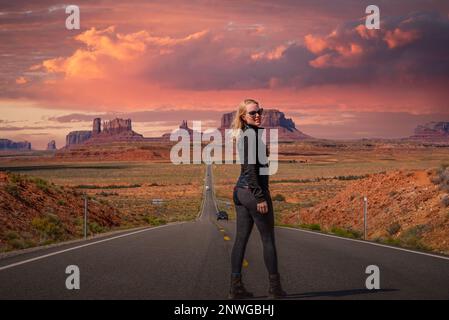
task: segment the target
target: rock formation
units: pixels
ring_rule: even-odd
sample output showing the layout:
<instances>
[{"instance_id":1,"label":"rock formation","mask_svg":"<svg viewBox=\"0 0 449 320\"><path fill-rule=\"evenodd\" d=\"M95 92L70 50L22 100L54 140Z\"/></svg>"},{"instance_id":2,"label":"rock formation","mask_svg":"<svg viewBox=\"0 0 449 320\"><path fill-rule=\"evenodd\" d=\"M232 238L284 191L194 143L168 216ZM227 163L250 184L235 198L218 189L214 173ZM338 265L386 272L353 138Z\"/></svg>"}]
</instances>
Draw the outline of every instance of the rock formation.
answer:
<instances>
[{"instance_id":1,"label":"rock formation","mask_svg":"<svg viewBox=\"0 0 449 320\"><path fill-rule=\"evenodd\" d=\"M279 141L292 141L297 140L308 139L312 138L297 129L292 119L286 118L284 113L276 109L264 109L264 113L261 126L267 129L267 131L274 129L278 129L278 135ZM230 128L235 115L235 111L233 112L227 113L222 116L220 130L224 131L226 129Z\"/></svg>"},{"instance_id":2,"label":"rock formation","mask_svg":"<svg viewBox=\"0 0 449 320\"><path fill-rule=\"evenodd\" d=\"M132 119L121 119L117 118L110 121L104 121L103 124L103 129L101 133L102 134L106 134L111 135L118 134L122 132L132 131L131 120Z\"/></svg>"},{"instance_id":3,"label":"rock formation","mask_svg":"<svg viewBox=\"0 0 449 320\"><path fill-rule=\"evenodd\" d=\"M92 138L86 143L96 143L116 141L143 141L144 137L140 134L137 133L132 130L132 126L131 119L124 119L116 118L112 120L108 121L103 121L102 127L98 128L98 124L101 120L100 118L96 118L93 125L94 131Z\"/></svg>"},{"instance_id":4,"label":"rock formation","mask_svg":"<svg viewBox=\"0 0 449 320\"><path fill-rule=\"evenodd\" d=\"M22 151L23 150L31 150L31 143L27 141L19 142L15 142L8 139L0 139L0 151L9 150L18 150Z\"/></svg>"},{"instance_id":5,"label":"rock formation","mask_svg":"<svg viewBox=\"0 0 449 320\"><path fill-rule=\"evenodd\" d=\"M178 129L175 132L182 129L183 130L187 130L188 133L191 139L193 138L193 129L189 128L187 122L187 120L183 120L180 125ZM166 133L162 135L162 139L165 140L170 140L171 131L170 133Z\"/></svg>"},{"instance_id":6,"label":"rock formation","mask_svg":"<svg viewBox=\"0 0 449 320\"><path fill-rule=\"evenodd\" d=\"M51 140L48 144L47 146L47 150L56 150L57 148L56 149L56 144L55 140Z\"/></svg>"},{"instance_id":7,"label":"rock formation","mask_svg":"<svg viewBox=\"0 0 449 320\"><path fill-rule=\"evenodd\" d=\"M93 127L92 134L95 135L99 134L101 131L101 118L95 118L93 121Z\"/></svg>"},{"instance_id":8,"label":"rock formation","mask_svg":"<svg viewBox=\"0 0 449 320\"><path fill-rule=\"evenodd\" d=\"M66 140L66 147L82 143L92 144L116 141L135 141L146 140L142 135L135 132L132 129L131 119L121 119L117 118L112 120L101 123L101 118L96 118L93 120L92 131L76 131L68 133Z\"/></svg>"},{"instance_id":9,"label":"rock formation","mask_svg":"<svg viewBox=\"0 0 449 320\"><path fill-rule=\"evenodd\" d=\"M92 126L92 131L75 131L68 134L66 140L66 147L82 143L85 144L91 144L104 143L116 141L133 141L156 142L166 142L170 140L171 132L166 133L159 137L145 137L133 131L131 119L122 119L118 118L108 121L101 122L101 118L94 118ZM264 111L264 117L262 122L262 126L267 129L268 133L272 129L277 129L278 133L279 141L291 141L312 138L297 129L292 119L287 119L283 113L275 109L269 109ZM225 129L230 128L235 112L232 112L222 115L220 131L224 132ZM189 128L186 120L183 120L177 130L186 129L192 139L194 130Z\"/></svg>"},{"instance_id":10,"label":"rock formation","mask_svg":"<svg viewBox=\"0 0 449 320\"><path fill-rule=\"evenodd\" d=\"M92 132L90 131L72 131L74 132L70 132L66 137L66 146L69 146L78 144L82 143L87 140L91 138L92 134Z\"/></svg>"},{"instance_id":11,"label":"rock formation","mask_svg":"<svg viewBox=\"0 0 449 320\"><path fill-rule=\"evenodd\" d=\"M430 122L424 125L419 125L414 131L414 135L409 138L416 140L441 141L449 141L449 122Z\"/></svg>"}]
</instances>

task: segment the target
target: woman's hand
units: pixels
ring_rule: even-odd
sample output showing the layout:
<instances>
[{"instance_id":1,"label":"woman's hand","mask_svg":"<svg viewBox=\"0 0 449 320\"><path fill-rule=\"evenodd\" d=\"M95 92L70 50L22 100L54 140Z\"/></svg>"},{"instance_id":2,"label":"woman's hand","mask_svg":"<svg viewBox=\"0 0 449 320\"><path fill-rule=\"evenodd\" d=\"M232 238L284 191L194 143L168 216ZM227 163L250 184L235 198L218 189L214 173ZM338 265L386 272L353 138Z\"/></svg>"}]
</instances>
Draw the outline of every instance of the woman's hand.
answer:
<instances>
[{"instance_id":1,"label":"woman's hand","mask_svg":"<svg viewBox=\"0 0 449 320\"><path fill-rule=\"evenodd\" d=\"M257 203L257 211L261 213L262 214L266 214L268 211L268 206L267 201L263 201L265 202Z\"/></svg>"}]
</instances>

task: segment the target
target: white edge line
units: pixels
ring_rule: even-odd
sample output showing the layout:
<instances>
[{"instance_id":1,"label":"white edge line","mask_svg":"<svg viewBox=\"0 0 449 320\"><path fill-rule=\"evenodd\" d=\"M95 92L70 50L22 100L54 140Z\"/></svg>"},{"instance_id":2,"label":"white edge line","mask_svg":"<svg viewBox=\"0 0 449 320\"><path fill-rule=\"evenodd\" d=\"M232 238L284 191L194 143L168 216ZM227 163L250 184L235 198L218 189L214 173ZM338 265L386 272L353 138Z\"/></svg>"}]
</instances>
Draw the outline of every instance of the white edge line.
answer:
<instances>
[{"instance_id":1,"label":"white edge line","mask_svg":"<svg viewBox=\"0 0 449 320\"><path fill-rule=\"evenodd\" d=\"M328 237L335 238L343 240L356 242L370 245L382 247L411 253L427 256L441 259L445 260L449 260L449 257L446 257L438 255L421 252L408 249L391 246L386 245L373 242L354 239L342 237L337 236L323 233L316 232L300 229L289 227L281 226L277 226L278 228L282 228L292 230L308 233L310 233L316 235Z\"/></svg>"},{"instance_id":2,"label":"white edge line","mask_svg":"<svg viewBox=\"0 0 449 320\"><path fill-rule=\"evenodd\" d=\"M101 240L96 241L81 245L62 250L54 252L44 255L29 259L14 263L6 266L0 267L0 271L8 269L28 263L43 259L63 253L79 249L97 244L129 236L144 232L175 225L186 223L187 222L178 222L180 223L169 224L161 226L152 227L128 233L113 237Z\"/></svg>"}]
</instances>

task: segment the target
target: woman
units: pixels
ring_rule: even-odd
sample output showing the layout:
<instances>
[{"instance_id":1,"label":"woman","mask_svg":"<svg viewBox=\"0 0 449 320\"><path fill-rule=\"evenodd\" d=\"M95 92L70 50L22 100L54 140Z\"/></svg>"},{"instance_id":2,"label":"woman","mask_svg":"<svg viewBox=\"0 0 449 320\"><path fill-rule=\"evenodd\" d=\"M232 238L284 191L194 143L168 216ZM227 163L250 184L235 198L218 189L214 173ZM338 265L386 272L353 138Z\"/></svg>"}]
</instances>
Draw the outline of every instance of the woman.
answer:
<instances>
[{"instance_id":1,"label":"woman","mask_svg":"<svg viewBox=\"0 0 449 320\"><path fill-rule=\"evenodd\" d=\"M272 202L268 184L268 175L260 175L260 168L269 166L260 163L258 153L259 146L267 150L260 137L262 110L256 100L246 99L239 106L232 125L233 135L241 144L243 136L244 154L241 163L241 173L233 192L233 199L236 210L236 235L231 257L232 271L229 298L234 299L254 297L252 293L246 290L241 279L242 264L247 243L254 224L255 223L260 233L263 246L264 261L269 275L269 298L280 298L286 295L281 286L277 263L277 257L274 234L274 215ZM249 139L242 135L247 130L254 130L256 139ZM255 152L255 161L248 161L248 152ZM251 141L255 141L255 146L251 145Z\"/></svg>"}]
</instances>

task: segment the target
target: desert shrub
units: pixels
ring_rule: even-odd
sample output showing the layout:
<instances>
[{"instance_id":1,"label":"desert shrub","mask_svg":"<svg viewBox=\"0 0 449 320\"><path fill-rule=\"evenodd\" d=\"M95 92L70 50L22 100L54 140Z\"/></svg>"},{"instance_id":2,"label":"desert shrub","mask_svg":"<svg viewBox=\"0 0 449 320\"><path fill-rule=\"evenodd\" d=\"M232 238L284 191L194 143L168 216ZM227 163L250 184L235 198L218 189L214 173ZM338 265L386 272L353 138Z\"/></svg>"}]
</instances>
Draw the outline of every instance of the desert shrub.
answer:
<instances>
[{"instance_id":1,"label":"desert shrub","mask_svg":"<svg viewBox=\"0 0 449 320\"><path fill-rule=\"evenodd\" d=\"M352 228L344 229L336 227L332 227L331 229L331 233L342 237L353 238L357 239L362 237L362 233L358 231L351 229Z\"/></svg>"},{"instance_id":2,"label":"desert shrub","mask_svg":"<svg viewBox=\"0 0 449 320\"><path fill-rule=\"evenodd\" d=\"M99 193L96 193L96 195L105 197L112 196L116 196L120 195L116 192L109 192L103 191Z\"/></svg>"},{"instance_id":3,"label":"desert shrub","mask_svg":"<svg viewBox=\"0 0 449 320\"><path fill-rule=\"evenodd\" d=\"M65 206L66 205L66 201L65 201L61 199L60 198L57 202L58 205L61 206Z\"/></svg>"},{"instance_id":4,"label":"desert shrub","mask_svg":"<svg viewBox=\"0 0 449 320\"><path fill-rule=\"evenodd\" d=\"M109 204L108 201L107 201L103 199L99 199L98 202L103 205L108 205Z\"/></svg>"},{"instance_id":5,"label":"desert shrub","mask_svg":"<svg viewBox=\"0 0 449 320\"><path fill-rule=\"evenodd\" d=\"M141 184L132 184L130 185L109 185L105 186L93 185L79 185L74 187L74 188L79 189L117 189L134 188L138 188L142 186Z\"/></svg>"},{"instance_id":6,"label":"desert shrub","mask_svg":"<svg viewBox=\"0 0 449 320\"><path fill-rule=\"evenodd\" d=\"M374 240L375 242L389 244L387 245L401 246L401 241L392 237L389 237L385 238L381 237Z\"/></svg>"},{"instance_id":7,"label":"desert shrub","mask_svg":"<svg viewBox=\"0 0 449 320\"><path fill-rule=\"evenodd\" d=\"M5 187L5 191L12 196L16 198L19 198L20 196L19 187L14 183L8 183Z\"/></svg>"},{"instance_id":8,"label":"desert shrub","mask_svg":"<svg viewBox=\"0 0 449 320\"><path fill-rule=\"evenodd\" d=\"M441 180L439 176L437 175L435 176L430 179L433 184L438 185L440 184Z\"/></svg>"},{"instance_id":9,"label":"desert shrub","mask_svg":"<svg viewBox=\"0 0 449 320\"><path fill-rule=\"evenodd\" d=\"M7 242L13 249L17 250L24 249L28 247L26 243L23 239L14 239Z\"/></svg>"},{"instance_id":10,"label":"desert shrub","mask_svg":"<svg viewBox=\"0 0 449 320\"><path fill-rule=\"evenodd\" d=\"M5 238L8 240L12 240L20 238L19 234L17 232L13 231L8 231L7 233L6 231Z\"/></svg>"},{"instance_id":11,"label":"desert shrub","mask_svg":"<svg viewBox=\"0 0 449 320\"><path fill-rule=\"evenodd\" d=\"M49 183L46 180L36 177L32 179L37 188L47 193L49 193L51 187Z\"/></svg>"},{"instance_id":12,"label":"desert shrub","mask_svg":"<svg viewBox=\"0 0 449 320\"><path fill-rule=\"evenodd\" d=\"M301 228L317 231L321 231L321 228L319 224L299 224L300 228Z\"/></svg>"},{"instance_id":13,"label":"desert shrub","mask_svg":"<svg viewBox=\"0 0 449 320\"><path fill-rule=\"evenodd\" d=\"M349 175L347 176L335 176L334 179L342 180L346 181L347 180L356 180L365 178L369 175Z\"/></svg>"},{"instance_id":14,"label":"desert shrub","mask_svg":"<svg viewBox=\"0 0 449 320\"><path fill-rule=\"evenodd\" d=\"M392 197L393 197L399 193L396 191L391 191L390 193L389 191L389 196Z\"/></svg>"},{"instance_id":15,"label":"desert shrub","mask_svg":"<svg viewBox=\"0 0 449 320\"><path fill-rule=\"evenodd\" d=\"M392 236L398 233L401 228L401 225L397 222L395 222L391 224L387 229L388 234L391 236Z\"/></svg>"},{"instance_id":16,"label":"desert shrub","mask_svg":"<svg viewBox=\"0 0 449 320\"><path fill-rule=\"evenodd\" d=\"M315 204L316 203L310 200L302 202L301 201L300 208L309 208L314 206Z\"/></svg>"},{"instance_id":17,"label":"desert shrub","mask_svg":"<svg viewBox=\"0 0 449 320\"><path fill-rule=\"evenodd\" d=\"M280 194L276 194L272 199L274 201L284 201L285 203L285 198L284 196Z\"/></svg>"},{"instance_id":18,"label":"desert shrub","mask_svg":"<svg viewBox=\"0 0 449 320\"><path fill-rule=\"evenodd\" d=\"M105 228L96 222L94 221L88 223L88 229L90 232L95 234L104 232L105 230Z\"/></svg>"},{"instance_id":19,"label":"desert shrub","mask_svg":"<svg viewBox=\"0 0 449 320\"><path fill-rule=\"evenodd\" d=\"M428 227L427 225L418 225L408 229L404 232L403 232L399 238L399 239L403 245L419 249L427 249L427 248L421 241L423 233L427 231Z\"/></svg>"},{"instance_id":20,"label":"desert shrub","mask_svg":"<svg viewBox=\"0 0 449 320\"><path fill-rule=\"evenodd\" d=\"M443 164L436 170L436 174L435 176L431 178L432 183L433 183L439 186L440 190L447 192L449 192L449 165L447 164Z\"/></svg>"},{"instance_id":21,"label":"desert shrub","mask_svg":"<svg viewBox=\"0 0 449 320\"><path fill-rule=\"evenodd\" d=\"M13 173L9 173L9 176L11 183L16 184L20 184L24 179L24 177L19 174Z\"/></svg>"},{"instance_id":22,"label":"desert shrub","mask_svg":"<svg viewBox=\"0 0 449 320\"><path fill-rule=\"evenodd\" d=\"M146 219L149 224L155 226L166 224L168 222L164 219L159 217L153 216L147 216Z\"/></svg>"},{"instance_id":23,"label":"desert shrub","mask_svg":"<svg viewBox=\"0 0 449 320\"><path fill-rule=\"evenodd\" d=\"M441 205L445 208L449 207L449 195L444 195L442 199L441 200Z\"/></svg>"},{"instance_id":24,"label":"desert shrub","mask_svg":"<svg viewBox=\"0 0 449 320\"><path fill-rule=\"evenodd\" d=\"M57 215L51 213L47 213L44 217L37 217L32 220L32 225L41 235L41 237L47 240L58 240L62 238L64 234L64 229L61 221Z\"/></svg>"},{"instance_id":25,"label":"desert shrub","mask_svg":"<svg viewBox=\"0 0 449 320\"><path fill-rule=\"evenodd\" d=\"M7 245L7 247L5 247L5 250L10 249L17 250L24 249L35 246L36 244L31 240L32 235L26 232L21 235L15 231L8 231L4 234L5 242Z\"/></svg>"}]
</instances>

